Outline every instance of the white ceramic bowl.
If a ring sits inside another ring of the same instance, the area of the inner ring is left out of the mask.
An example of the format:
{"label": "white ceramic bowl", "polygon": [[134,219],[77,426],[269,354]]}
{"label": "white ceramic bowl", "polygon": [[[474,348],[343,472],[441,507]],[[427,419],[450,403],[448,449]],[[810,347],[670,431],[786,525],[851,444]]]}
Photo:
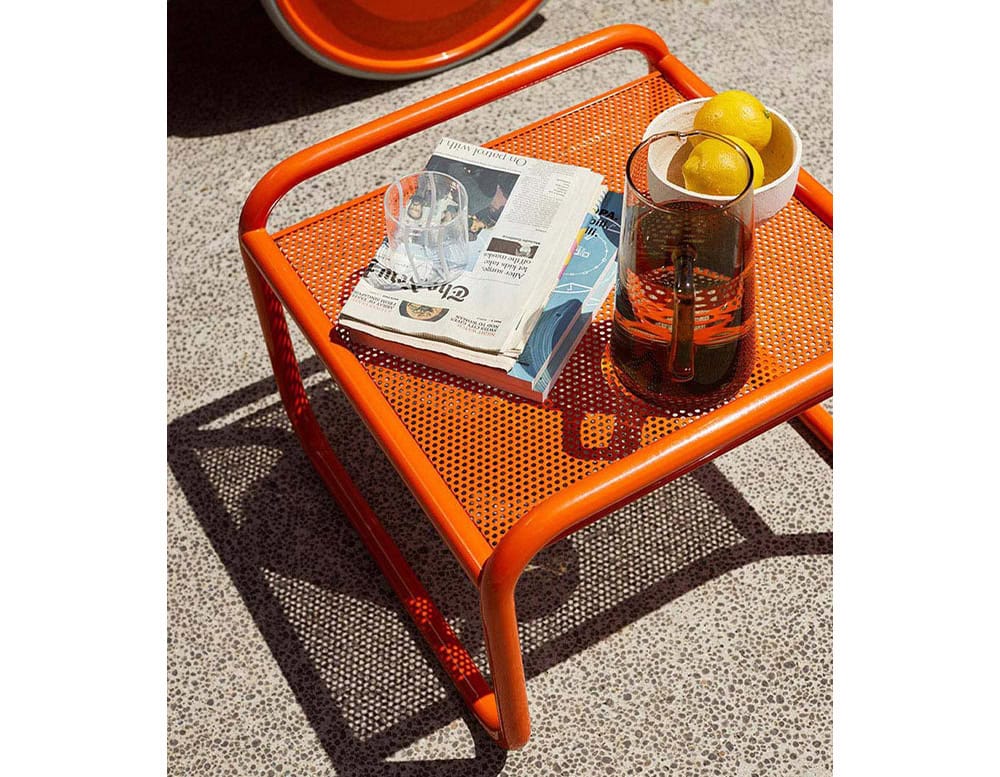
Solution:
{"label": "white ceramic bowl", "polygon": [[[754,190],[755,224],[761,224],[779,211],[793,197],[801,161],[801,140],[796,130],[781,114],[769,108],[772,118],[772,138],[761,154],[765,170],[764,185]],[[689,153],[691,147],[684,141],[666,138],[652,144],[648,156],[650,193],[657,202],[684,199],[715,203],[727,202],[733,198],[696,193],[684,188],[681,168]],[[708,98],[685,101],[657,115],[646,129],[643,139],[667,131],[689,131],[693,129],[694,116]]]}

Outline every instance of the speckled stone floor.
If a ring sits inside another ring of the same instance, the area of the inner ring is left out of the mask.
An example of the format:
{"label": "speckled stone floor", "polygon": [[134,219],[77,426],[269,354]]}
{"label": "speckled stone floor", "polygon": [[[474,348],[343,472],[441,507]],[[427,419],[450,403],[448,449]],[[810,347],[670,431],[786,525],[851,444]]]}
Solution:
{"label": "speckled stone floor", "polygon": [[[539,555],[517,591],[534,732],[526,749],[505,755],[486,740],[439,673],[295,442],[276,395],[236,245],[236,222],[241,203],[262,172],[297,149],[455,84],[610,23],[637,22],[657,30],[676,54],[714,88],[745,88],[788,115],[803,137],[805,167],[821,182],[832,187],[831,10],[830,0],[590,2],[553,0],[514,42],[454,70],[409,84],[353,81],[320,69],[290,49],[252,0],[168,3],[168,323],[169,345],[168,618],[168,768],[171,775],[750,775],[827,775],[832,769],[831,463],[800,429],[786,423]],[[446,132],[471,141],[487,140],[568,104],[567,95],[592,95],[645,73],[641,56],[621,53],[367,157],[294,192],[276,209],[271,226],[293,222],[418,167],[436,138]],[[475,595],[380,452],[364,432],[301,338],[294,334],[317,410],[396,538],[466,644],[483,657]]]}

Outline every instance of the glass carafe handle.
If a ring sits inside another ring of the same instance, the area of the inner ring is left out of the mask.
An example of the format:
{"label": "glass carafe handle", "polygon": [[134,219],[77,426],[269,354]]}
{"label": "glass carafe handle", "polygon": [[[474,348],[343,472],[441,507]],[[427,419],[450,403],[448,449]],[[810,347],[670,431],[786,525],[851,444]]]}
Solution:
{"label": "glass carafe handle", "polygon": [[692,380],[694,373],[694,352],[693,343],[695,300],[694,268],[696,256],[694,248],[687,243],[673,250],[674,282],[674,296],[673,327],[669,357],[669,367],[671,378],[678,383]]}

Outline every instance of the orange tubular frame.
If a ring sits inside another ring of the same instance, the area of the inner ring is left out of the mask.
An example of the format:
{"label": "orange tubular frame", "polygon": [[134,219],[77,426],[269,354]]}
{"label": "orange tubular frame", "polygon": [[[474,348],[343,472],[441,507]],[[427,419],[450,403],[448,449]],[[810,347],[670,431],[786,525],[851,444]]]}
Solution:
{"label": "orange tubular frame", "polygon": [[[266,229],[267,218],[277,201],[298,184],[326,170],[580,64],[621,48],[639,51],[689,99],[715,93],[675,57],[656,33],[637,25],[618,25],[601,30],[432,97],[298,152],[266,173],[249,195],[240,217],[240,246],[282,401],[303,448],[473,713],[503,748],[522,748],[531,733],[514,598],[517,581],[533,556],[548,544],[797,414],[828,445],[832,445],[832,418],[817,404],[832,395],[832,352],[719,409],[540,502],[514,524],[494,549],[490,546],[346,345],[330,334],[330,323],[306,290]],[[483,626],[494,688],[490,688],[331,449],[312,412],[295,357],[283,308],[287,308],[427,513],[432,517],[443,539],[480,592]],[[832,196],[804,171],[800,173],[796,195],[828,225],[832,225]]]}

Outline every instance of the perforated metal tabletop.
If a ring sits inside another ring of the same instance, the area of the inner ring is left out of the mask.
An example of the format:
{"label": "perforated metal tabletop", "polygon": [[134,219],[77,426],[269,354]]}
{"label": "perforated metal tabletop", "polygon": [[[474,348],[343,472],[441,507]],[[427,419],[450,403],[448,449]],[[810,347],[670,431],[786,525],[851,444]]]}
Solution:
{"label": "perforated metal tabletop", "polygon": [[[613,301],[609,297],[543,405],[369,348],[350,345],[358,360],[490,545],[495,546],[510,526],[545,498],[689,424],[697,415],[671,414],[635,398],[616,381],[606,355]],[[795,199],[756,231],[758,346],[755,370],[738,396],[743,396],[832,350],[832,230],[799,200]],[[653,73],[589,102],[484,145],[513,153],[584,166],[603,174],[612,190],[621,191],[626,158],[656,114],[685,99],[660,73]],[[274,237],[279,248],[334,329],[340,308],[383,237],[380,190],[285,230]],[[338,327],[335,334],[350,344],[350,332]]]}

